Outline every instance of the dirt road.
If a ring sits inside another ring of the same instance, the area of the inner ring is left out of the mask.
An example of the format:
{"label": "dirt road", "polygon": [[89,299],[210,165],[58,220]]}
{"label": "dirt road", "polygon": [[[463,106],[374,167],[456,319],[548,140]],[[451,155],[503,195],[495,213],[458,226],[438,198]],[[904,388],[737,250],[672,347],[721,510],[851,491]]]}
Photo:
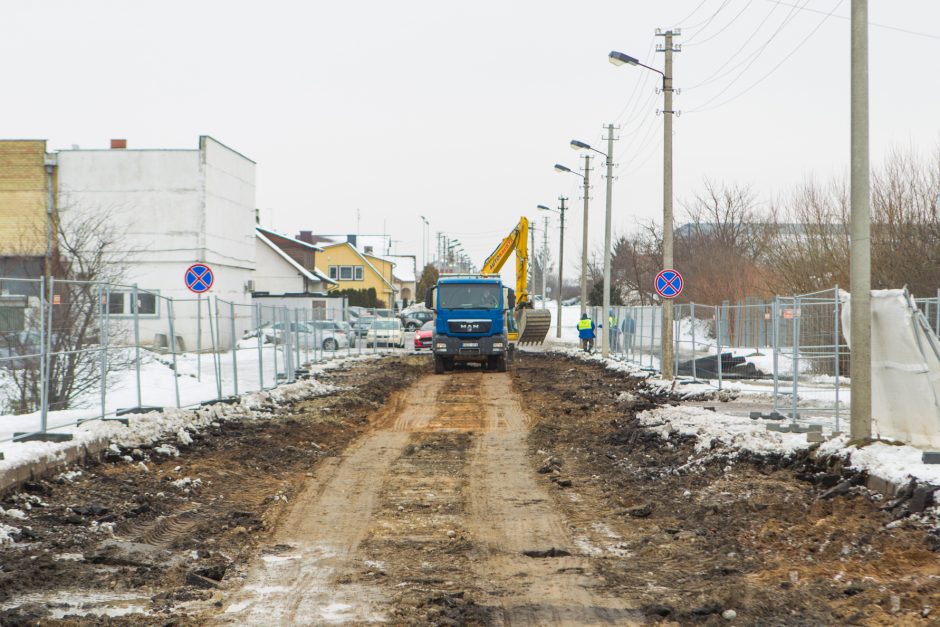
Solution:
{"label": "dirt road", "polygon": [[151,450],[126,452],[132,457],[81,469],[82,475],[36,483],[1,502],[6,510],[34,502],[14,545],[0,547],[0,624],[126,625],[292,625],[315,624],[472,625],[706,624],[779,625],[803,624],[932,625],[940,598],[940,527],[933,530],[858,486],[832,499],[821,498],[825,486],[854,476],[839,466],[818,467],[810,457],[748,456],[696,449],[693,442],[675,434],[666,440],[637,424],[636,413],[654,406],[637,393],[638,381],[592,364],[555,355],[525,354],[510,374],[461,371],[435,377],[426,361],[415,357],[357,364],[326,377],[337,386],[334,394],[273,409],[273,420],[234,422],[193,434],[194,441],[169,460]]}
{"label": "dirt road", "polygon": [[[430,376],[419,381],[406,395],[396,396],[379,428],[352,446],[338,463],[321,467],[245,579],[245,583],[227,599],[220,621],[243,625],[306,624],[343,620],[358,623],[442,618],[434,600],[453,598],[460,611],[451,619],[523,625],[625,624],[640,617],[615,596],[599,593],[589,557],[577,549],[567,528],[529,462],[526,438],[530,424],[508,375],[471,372],[451,377]],[[487,609],[470,602],[470,591],[487,594]]]}

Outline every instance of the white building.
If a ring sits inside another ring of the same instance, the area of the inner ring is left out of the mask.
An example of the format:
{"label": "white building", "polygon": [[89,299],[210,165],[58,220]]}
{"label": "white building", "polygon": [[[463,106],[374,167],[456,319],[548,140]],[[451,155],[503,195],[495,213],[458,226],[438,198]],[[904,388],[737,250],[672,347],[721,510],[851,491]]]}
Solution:
{"label": "white building", "polygon": [[[173,303],[175,332],[187,350],[210,346],[209,330],[206,322],[207,300],[222,299],[221,311],[226,315],[232,310],[228,303],[235,303],[235,338],[250,325],[250,282],[256,263],[255,208],[255,162],[210,137],[202,135],[197,149],[125,149],[123,140],[113,140],[111,150],[72,149],[58,152],[59,208],[64,221],[85,211],[108,212],[124,244],[118,254],[130,254],[126,282],[148,292],[139,297],[142,343],[164,344],[170,336],[166,296],[178,300]],[[208,264],[215,274],[211,289],[200,300],[184,284],[184,273],[196,262]],[[110,295],[110,311],[113,318],[132,317],[130,289]],[[223,349],[231,346],[231,325],[222,325],[219,340]]]}

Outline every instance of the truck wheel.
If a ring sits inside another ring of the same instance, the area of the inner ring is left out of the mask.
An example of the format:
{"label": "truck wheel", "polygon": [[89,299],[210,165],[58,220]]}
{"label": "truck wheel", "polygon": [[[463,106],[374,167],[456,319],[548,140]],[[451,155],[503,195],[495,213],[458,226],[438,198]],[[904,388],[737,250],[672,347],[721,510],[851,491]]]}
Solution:
{"label": "truck wheel", "polygon": [[449,372],[454,371],[455,367],[455,361],[451,358],[443,358],[445,371]]}
{"label": "truck wheel", "polygon": [[486,366],[486,370],[489,371],[494,372],[498,370],[498,366],[499,356],[495,355],[492,355],[487,358]]}
{"label": "truck wheel", "polygon": [[445,370],[444,360],[443,357],[436,355],[434,358],[435,374],[443,374]]}
{"label": "truck wheel", "polygon": [[498,356],[497,372],[507,372],[507,362],[505,356]]}

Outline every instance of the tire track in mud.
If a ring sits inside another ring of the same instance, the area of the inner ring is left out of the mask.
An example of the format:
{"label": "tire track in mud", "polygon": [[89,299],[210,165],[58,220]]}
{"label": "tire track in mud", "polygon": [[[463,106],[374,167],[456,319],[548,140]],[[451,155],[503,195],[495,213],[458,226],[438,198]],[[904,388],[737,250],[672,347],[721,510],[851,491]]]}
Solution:
{"label": "tire track in mud", "polygon": [[[512,390],[509,375],[487,376],[485,411],[488,428],[477,441],[469,463],[467,493],[469,521],[484,559],[474,563],[474,571],[482,581],[489,582],[490,594],[499,599],[499,609],[493,620],[508,625],[556,625],[627,624],[643,622],[640,614],[616,597],[603,595],[598,590],[602,581],[595,575],[589,556],[579,555],[563,518],[553,507],[548,494],[538,481],[528,461],[527,435],[530,422],[516,393]],[[536,558],[525,556],[526,551],[549,552],[553,549],[559,557]]]}
{"label": "tire track in mud", "polygon": [[444,380],[430,377],[421,380],[406,393],[397,393],[380,413],[378,423],[393,426],[375,431],[354,443],[341,457],[321,467],[307,484],[273,538],[266,552],[248,573],[242,586],[229,598],[219,619],[223,623],[243,625],[314,624],[325,622],[369,622],[382,620],[381,608],[387,604],[387,596],[375,586],[351,584],[338,586],[332,583],[349,576],[354,554],[366,534],[379,491],[392,463],[400,456],[410,437],[410,431],[428,423],[436,413],[436,401]]}
{"label": "tire track in mud", "polygon": [[[427,377],[393,398],[372,418],[377,429],[352,445],[341,457],[319,468],[238,590],[231,594],[218,618],[221,623],[244,625],[405,622],[432,623],[445,619],[462,624],[549,625],[632,624],[640,615],[621,600],[598,592],[602,584],[588,554],[582,554],[528,461],[527,439],[530,422],[506,374],[469,372]],[[525,552],[554,549],[564,550],[564,555],[542,559],[525,556]]]}

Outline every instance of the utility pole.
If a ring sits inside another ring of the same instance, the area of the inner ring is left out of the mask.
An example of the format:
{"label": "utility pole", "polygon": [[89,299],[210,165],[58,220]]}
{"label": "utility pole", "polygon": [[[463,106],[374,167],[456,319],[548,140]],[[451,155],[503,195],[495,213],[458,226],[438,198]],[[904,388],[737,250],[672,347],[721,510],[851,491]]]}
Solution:
{"label": "utility pole", "polygon": [[869,122],[868,17],[868,0],[852,0],[851,9],[851,185],[851,220],[850,283],[851,294],[850,331],[852,341],[850,370],[852,386],[850,418],[850,436],[854,440],[871,438],[872,409],[871,404],[871,326],[870,193]]}
{"label": "utility pole", "polygon": [[[673,37],[679,35],[678,31],[668,30],[664,33],[658,31],[656,36],[663,36],[665,40],[664,46],[658,50],[665,52],[665,61],[663,79],[664,109],[664,149],[663,192],[663,269],[673,269],[674,262],[673,247],[673,117],[675,112],[673,108],[673,53],[680,49],[673,46]],[[673,299],[664,299],[662,309],[662,327],[661,334],[662,352],[661,375],[665,380],[674,378],[673,334],[674,312]]]}
{"label": "utility pole", "polygon": [[[607,148],[606,159],[607,172],[606,195],[605,222],[604,263],[603,278],[604,282],[603,297],[603,309],[602,316],[607,317],[610,306],[611,276],[611,222],[612,202],[613,154],[614,128],[613,124],[608,124]],[[610,330],[605,327],[609,325],[604,325],[602,337],[602,357],[606,359],[609,355],[609,344]]]}
{"label": "utility pole", "polygon": [[530,304],[534,309],[534,298],[533,298],[536,287],[536,269],[537,259],[535,243],[536,227],[536,223],[534,220],[529,223],[531,241],[528,256],[531,278],[529,290],[530,298]]}
{"label": "utility pole", "polygon": [[541,285],[542,305],[543,310],[547,307],[546,298],[547,269],[549,260],[548,245],[548,240],[549,220],[548,215],[544,216],[543,231],[543,245],[542,252],[540,256]]}
{"label": "utility pole", "polygon": [[[582,251],[580,286],[580,314],[586,313],[587,303],[587,283],[588,261],[588,233],[589,211],[589,190],[590,166],[591,154],[584,154],[584,161],[583,190],[583,218]],[[558,336],[560,338],[560,315],[559,313]]]}
{"label": "utility pole", "polygon": [[[565,203],[567,199],[563,196],[559,196],[560,204],[559,210],[560,216],[559,266],[558,271],[558,282],[556,300],[557,317],[556,328],[556,337],[561,339],[562,321],[562,296],[563,276],[564,254],[564,238],[565,216],[566,208]],[[585,211],[585,217],[588,212]]]}

